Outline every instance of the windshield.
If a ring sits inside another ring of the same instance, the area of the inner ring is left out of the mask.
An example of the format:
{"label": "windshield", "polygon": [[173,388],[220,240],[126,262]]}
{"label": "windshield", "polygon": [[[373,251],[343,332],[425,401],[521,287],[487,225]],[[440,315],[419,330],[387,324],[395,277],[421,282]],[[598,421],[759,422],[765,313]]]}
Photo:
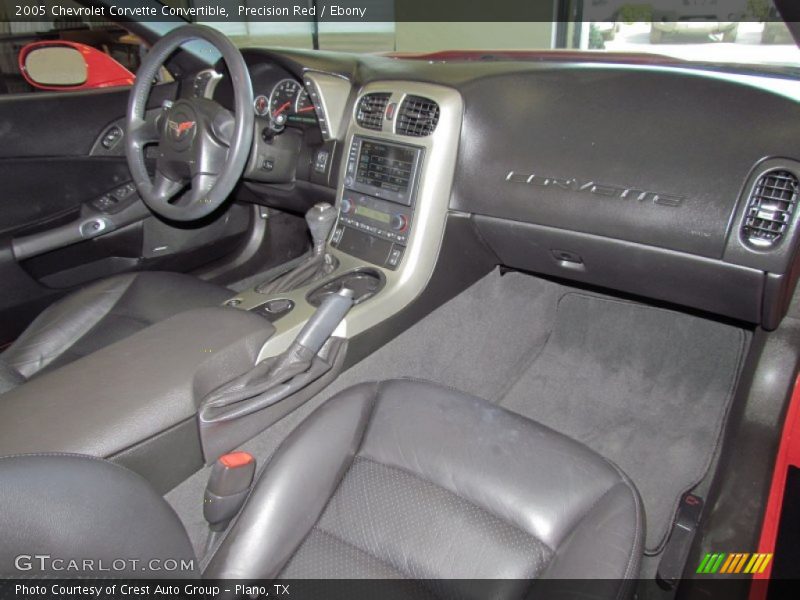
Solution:
{"label": "windshield", "polygon": [[[451,53],[443,58],[454,60],[499,58],[493,53],[513,51],[516,55],[506,54],[500,57],[524,59],[523,51],[570,50],[616,53],[659,55],[679,60],[706,63],[800,67],[800,51],[770,0],[652,0],[648,2],[627,2],[620,0],[566,0],[541,3],[551,9],[537,15],[550,16],[551,20],[523,20],[494,22],[498,16],[515,16],[513,7],[507,12],[497,11],[497,1],[481,3],[483,7],[466,14],[470,21],[456,21],[466,15],[460,10],[452,10],[453,21],[415,21],[422,11],[403,9],[403,0],[362,0],[349,3],[356,10],[364,10],[345,20],[331,21],[330,12],[303,20],[290,16],[267,16],[246,10],[250,2],[236,2],[227,21],[197,19],[220,29],[232,37],[239,46],[278,46],[368,53],[425,54],[456,50],[477,51],[472,53]],[[191,0],[164,0],[171,5],[192,5]],[[331,10],[334,5],[310,1],[310,5]],[[387,17],[401,17],[395,20],[380,20]],[[436,15],[448,15],[443,8]]]}
{"label": "windshield", "polygon": [[[268,2],[241,0],[43,0],[42,14],[16,15],[21,5],[13,0],[0,0],[0,52],[0,60],[12,71],[21,44],[55,37],[92,43],[98,31],[120,26],[127,20],[140,22],[162,34],[189,21],[213,26],[228,35],[239,47],[282,47],[368,53],[386,53],[396,56],[453,61],[476,60],[536,60],[543,51],[577,51],[594,60],[613,59],[615,54],[624,54],[627,61],[688,61],[695,63],[777,69],[793,77],[800,76],[800,51],[771,0],[336,0],[272,0]],[[104,5],[102,16],[89,17],[85,12]],[[115,51],[113,43],[105,41],[103,51]],[[131,69],[139,55],[129,50]],[[200,48],[197,53],[210,60],[208,49]],[[201,43],[187,45],[191,52]]]}

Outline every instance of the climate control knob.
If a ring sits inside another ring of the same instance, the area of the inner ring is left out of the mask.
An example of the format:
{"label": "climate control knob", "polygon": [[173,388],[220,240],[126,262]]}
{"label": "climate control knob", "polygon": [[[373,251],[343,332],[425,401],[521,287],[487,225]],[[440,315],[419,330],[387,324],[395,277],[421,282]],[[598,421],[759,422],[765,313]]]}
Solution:
{"label": "climate control knob", "polygon": [[391,228],[396,231],[402,232],[406,230],[408,225],[408,221],[406,216],[402,214],[397,213],[397,214],[392,215],[390,223]]}
{"label": "climate control knob", "polygon": [[341,212],[344,214],[352,214],[354,207],[352,201],[347,198],[343,198],[341,202]]}

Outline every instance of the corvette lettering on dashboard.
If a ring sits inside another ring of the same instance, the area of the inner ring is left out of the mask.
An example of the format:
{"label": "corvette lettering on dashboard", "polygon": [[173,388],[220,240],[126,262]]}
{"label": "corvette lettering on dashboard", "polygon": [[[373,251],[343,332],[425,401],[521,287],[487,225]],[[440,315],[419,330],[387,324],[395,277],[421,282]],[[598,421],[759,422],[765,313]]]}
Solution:
{"label": "corvette lettering on dashboard", "polygon": [[616,198],[641,202],[651,202],[658,205],[672,207],[678,207],[684,203],[686,196],[671,194],[638,188],[619,186],[604,184],[593,181],[582,181],[576,178],[561,178],[541,175],[533,173],[523,173],[511,170],[505,177],[506,182],[516,183],[558,190],[582,193],[608,198]]}

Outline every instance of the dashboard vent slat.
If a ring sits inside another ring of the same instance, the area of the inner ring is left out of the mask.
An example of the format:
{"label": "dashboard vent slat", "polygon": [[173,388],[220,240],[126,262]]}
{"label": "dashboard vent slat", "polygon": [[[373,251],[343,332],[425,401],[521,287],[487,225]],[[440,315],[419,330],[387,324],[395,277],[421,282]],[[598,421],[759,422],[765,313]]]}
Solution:
{"label": "dashboard vent slat", "polygon": [[429,135],[434,131],[439,119],[440,109],[438,104],[432,100],[422,97],[409,95],[403,100],[397,116],[396,131],[399,134],[416,137],[421,137]]}
{"label": "dashboard vent slat", "polygon": [[384,113],[390,97],[390,93],[372,93],[363,95],[359,102],[356,118],[357,123],[362,127],[378,131],[382,129]]}
{"label": "dashboard vent slat", "polygon": [[752,245],[759,248],[770,248],[778,244],[789,226],[797,206],[800,189],[800,181],[796,175],[787,170],[780,169],[769,171],[760,176],[752,190],[744,217],[742,232],[744,239]]}

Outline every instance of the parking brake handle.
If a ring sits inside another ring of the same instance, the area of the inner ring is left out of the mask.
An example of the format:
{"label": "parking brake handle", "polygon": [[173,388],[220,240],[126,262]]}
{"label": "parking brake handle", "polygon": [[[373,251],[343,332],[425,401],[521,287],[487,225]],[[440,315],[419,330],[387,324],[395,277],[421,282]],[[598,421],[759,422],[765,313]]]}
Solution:
{"label": "parking brake handle", "polygon": [[209,394],[203,401],[200,408],[201,424],[237,419],[267,407],[289,396],[321,376],[329,367],[317,355],[332,335],[354,303],[353,290],[345,288],[336,293],[328,295],[313,315],[306,323],[288,349],[276,357],[267,359],[246,373],[221,386]]}
{"label": "parking brake handle", "polygon": [[344,288],[337,293],[329,295],[306,323],[289,348],[280,356],[271,369],[272,377],[278,381],[285,380],[297,373],[305,371],[309,367],[311,362],[342,321],[354,302],[354,291]]}

